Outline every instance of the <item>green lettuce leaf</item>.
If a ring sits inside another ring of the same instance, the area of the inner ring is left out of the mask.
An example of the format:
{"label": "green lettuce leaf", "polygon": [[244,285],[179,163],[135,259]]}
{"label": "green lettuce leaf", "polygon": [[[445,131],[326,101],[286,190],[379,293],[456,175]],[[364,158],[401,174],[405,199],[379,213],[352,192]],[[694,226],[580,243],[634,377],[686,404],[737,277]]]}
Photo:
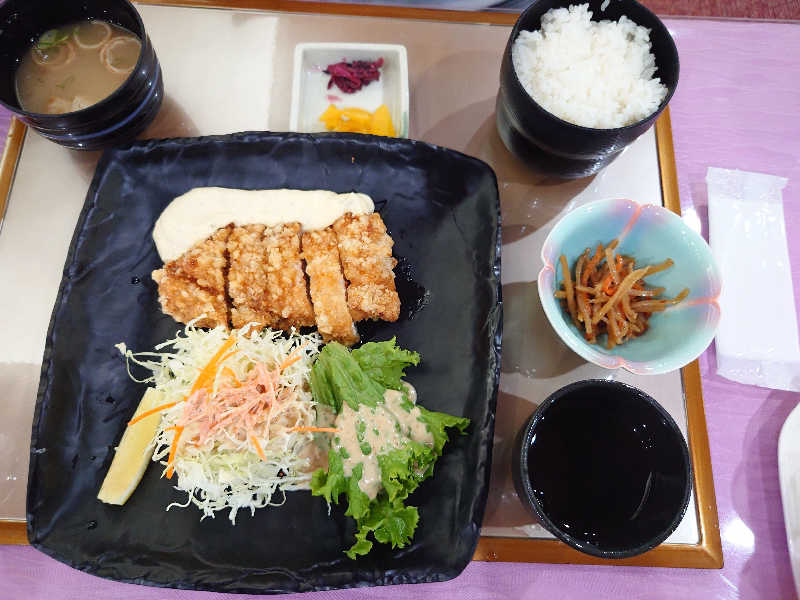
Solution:
{"label": "green lettuce leaf", "polygon": [[[468,419],[430,411],[419,405],[420,417],[434,438],[432,448],[408,437],[402,446],[377,455],[382,488],[372,501],[359,487],[363,472],[363,463],[355,464],[349,477],[344,474],[344,449],[329,451],[328,472],[320,469],[313,474],[311,484],[312,495],[324,497],[328,503],[338,504],[343,494],[348,503],[346,515],[355,519],[357,527],[354,545],[345,552],[352,559],[369,552],[375,542],[391,544],[393,548],[404,547],[409,544],[419,520],[418,508],[403,504],[423,481],[433,474],[434,465],[448,439],[447,428],[454,428],[463,434],[469,424]],[[403,390],[403,378],[406,367],[420,363],[420,355],[397,347],[394,339],[384,342],[370,342],[351,352],[340,344],[333,342],[326,345],[320,353],[311,371],[311,387],[314,398],[339,413],[345,401],[356,412],[363,403],[372,408],[383,402],[385,389]],[[414,405],[406,397],[404,409],[411,411]]]}
{"label": "green lettuce leaf", "polygon": [[369,342],[352,351],[352,355],[367,375],[386,389],[402,390],[404,373],[406,367],[419,364],[420,356],[417,352],[402,349],[396,346],[396,337],[390,340],[379,342]]}
{"label": "green lettuce leaf", "polygon": [[426,425],[434,439],[434,448],[437,458],[441,455],[444,446],[448,439],[447,428],[456,428],[460,434],[464,434],[470,423],[470,419],[463,417],[458,417],[444,413],[426,410],[423,406],[417,405],[421,413],[420,418]]}
{"label": "green lettuce leaf", "polygon": [[405,500],[433,471],[433,465],[438,457],[432,448],[410,439],[405,446],[378,456],[378,462],[381,472],[381,482],[390,501]]}
{"label": "green lettuce leaf", "polygon": [[391,544],[393,548],[404,547],[410,543],[419,521],[419,514],[417,508],[412,506],[404,506],[401,501],[390,502],[386,496],[380,496],[371,503],[369,514],[362,519],[358,521],[358,530],[356,534],[356,543],[345,553],[349,558],[354,559],[358,556],[367,554],[371,550],[373,543],[366,537],[372,532],[377,542]]}
{"label": "green lettuce leaf", "polygon": [[336,452],[332,450],[328,453],[328,470],[318,469],[312,475],[311,486],[312,494],[318,496],[323,496],[329,504],[334,503],[338,503],[338,499],[342,493],[347,491],[349,484],[348,478],[344,475],[342,451]]}
{"label": "green lettuce leaf", "polygon": [[383,394],[386,388],[369,376],[354,358],[351,352],[344,346],[336,342],[330,342],[323,348],[312,367],[310,379],[312,393],[316,401],[332,407],[337,414],[341,411],[342,402],[346,401],[356,412],[360,403],[374,408],[383,399]]}
{"label": "green lettuce leaf", "polygon": [[362,476],[363,464],[358,464],[353,469],[350,477],[344,475],[342,451],[338,452],[329,451],[329,463],[327,472],[322,469],[318,469],[312,475],[311,487],[313,495],[323,496],[329,504],[338,504],[339,496],[346,494],[348,501],[348,508],[345,514],[358,520],[365,516],[369,511],[370,498],[357,485]]}
{"label": "green lettuce leaf", "polygon": [[358,464],[353,468],[351,477],[349,478],[347,490],[348,508],[344,514],[352,517],[358,522],[366,516],[370,510],[370,497],[360,489],[358,484],[362,476],[363,464]]}
{"label": "green lettuce leaf", "polygon": [[[394,547],[404,547],[410,542],[419,520],[418,512],[415,507],[405,507],[402,500],[411,492],[402,493],[402,499],[392,499],[383,491],[373,501],[359,488],[358,483],[362,476],[363,465],[359,464],[354,467],[350,477],[344,475],[341,452],[330,451],[328,471],[319,469],[312,475],[311,488],[313,496],[322,496],[330,503],[338,504],[342,493],[347,497],[348,507],[344,515],[352,517],[357,521],[356,543],[345,553],[352,559],[368,553],[374,543],[366,537],[371,533],[379,543],[390,543]],[[410,483],[409,490],[413,491],[422,479],[410,473],[408,469],[402,469],[400,457],[395,457],[390,468],[387,463],[387,474],[381,477],[395,481],[391,489],[397,490],[404,486],[399,480]],[[425,455],[424,450],[418,449],[418,455]],[[430,455],[430,448],[417,444],[427,450]]]}

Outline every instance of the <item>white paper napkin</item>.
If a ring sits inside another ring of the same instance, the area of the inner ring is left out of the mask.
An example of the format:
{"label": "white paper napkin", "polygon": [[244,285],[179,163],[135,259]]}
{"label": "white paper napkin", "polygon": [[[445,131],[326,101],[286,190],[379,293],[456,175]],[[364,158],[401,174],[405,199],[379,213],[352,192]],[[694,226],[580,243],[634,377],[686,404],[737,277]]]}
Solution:
{"label": "white paper napkin", "polygon": [[788,179],[770,175],[709,167],[706,179],[708,188],[710,245],[722,276],[721,318],[716,340],[717,372],[724,377],[742,383],[783,390],[800,391],[800,347],[784,219],[782,191]]}

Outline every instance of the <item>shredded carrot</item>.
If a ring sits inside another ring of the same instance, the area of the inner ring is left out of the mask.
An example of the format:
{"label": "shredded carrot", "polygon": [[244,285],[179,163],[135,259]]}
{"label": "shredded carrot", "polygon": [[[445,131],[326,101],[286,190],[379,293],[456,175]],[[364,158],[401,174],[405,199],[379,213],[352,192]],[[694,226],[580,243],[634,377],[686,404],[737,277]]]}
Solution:
{"label": "shredded carrot", "polygon": [[303,344],[303,345],[292,352],[281,364],[278,369],[280,373],[286,368],[291,365],[300,360],[303,356],[302,352],[305,348],[307,344]]}
{"label": "shredded carrot", "polygon": [[616,287],[613,283],[613,278],[612,274],[608,274],[602,283],[602,289],[605,294],[610,296],[613,295],[614,291]]}
{"label": "shredded carrot", "polygon": [[[219,365],[233,353],[225,354],[235,343],[236,339],[235,335],[231,335],[221,346],[202,370],[195,381],[188,396],[183,399],[185,401],[200,389],[211,390]],[[171,478],[174,471],[174,461],[178,447],[178,443],[184,428],[183,426],[176,426],[174,435],[167,463],[167,469],[166,474],[167,478]]]}
{"label": "shredded carrot", "polygon": [[210,391],[216,376],[216,372],[220,364],[233,354],[225,354],[228,349],[235,344],[236,340],[235,335],[231,335],[222,345],[217,352],[200,372],[191,389],[189,395],[190,396],[199,389],[204,388]]}
{"label": "shredded carrot", "polygon": [[222,370],[222,374],[231,379],[233,383],[232,384],[235,389],[241,387],[241,382],[237,379],[236,375],[233,370],[229,367],[224,367]]}
{"label": "shredded carrot", "polygon": [[226,354],[220,358],[217,362],[218,365],[221,364],[226,361],[230,357],[235,355],[239,351],[233,351]]}
{"label": "shredded carrot", "polygon": [[[306,357],[304,350],[307,344],[298,347],[276,366],[256,361],[240,381],[235,371],[223,363],[237,352],[234,347],[235,339],[232,335],[222,345],[198,374],[188,395],[183,399],[185,403],[182,414],[175,427],[167,461],[166,476],[171,479],[177,456],[183,446],[188,448],[191,444],[203,446],[223,429],[230,429],[234,438],[248,441],[251,451],[257,454],[261,460],[266,461],[269,448],[271,422],[281,419],[286,405],[295,399],[296,391],[292,388],[284,388],[280,382],[280,371]],[[334,427],[296,427],[287,431],[338,432]],[[193,434],[192,439],[180,438],[187,426]]]}
{"label": "shredded carrot", "polygon": [[612,307],[616,305],[622,295],[627,293],[635,281],[648,275],[651,267],[647,266],[633,271],[627,275],[620,284],[614,294],[593,317],[592,322],[595,325]]}
{"label": "shredded carrot", "polygon": [[127,425],[129,426],[134,424],[153,414],[154,414],[178,404],[178,400],[173,402],[167,403],[146,411],[137,416],[129,421]]}
{"label": "shredded carrot", "polygon": [[333,427],[321,427],[303,426],[298,427],[294,427],[287,430],[289,432],[322,432],[337,433],[339,430]]}
{"label": "shredded carrot", "polygon": [[266,461],[267,459],[261,446],[257,439],[254,435],[251,435],[250,439],[255,447],[259,456],[261,460]]}
{"label": "shredded carrot", "polygon": [[173,438],[167,463],[167,467],[166,476],[170,480],[172,476],[174,471],[174,461],[177,450],[178,444],[179,439],[185,427],[177,426],[175,428],[175,433]]}
{"label": "shredded carrot", "polygon": [[285,369],[301,359],[302,357],[299,353],[297,356],[293,356],[289,357],[280,365],[279,369],[281,372]]}
{"label": "shredded carrot", "polygon": [[[236,352],[228,353],[220,358],[220,354],[235,342],[234,336],[231,336],[209,362],[200,373],[191,390],[190,394],[201,388],[209,388],[207,380],[212,372],[216,373],[216,367]],[[178,401],[167,403],[149,410],[128,421],[129,426],[138,422],[151,415],[176,405]],[[234,380],[238,382],[230,369],[226,367],[233,376]]]}

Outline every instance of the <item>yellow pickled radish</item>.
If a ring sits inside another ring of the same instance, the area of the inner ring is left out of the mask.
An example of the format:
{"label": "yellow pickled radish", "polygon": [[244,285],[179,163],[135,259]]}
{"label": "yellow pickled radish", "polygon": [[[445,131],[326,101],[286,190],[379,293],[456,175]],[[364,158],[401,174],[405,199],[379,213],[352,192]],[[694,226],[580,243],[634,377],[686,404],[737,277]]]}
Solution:
{"label": "yellow pickled radish", "polygon": [[331,103],[318,119],[325,124],[327,131],[362,133],[387,136],[396,136],[396,132],[393,126],[387,105],[382,105],[373,113],[360,108],[352,107],[340,109]]}
{"label": "yellow pickled radish", "polygon": [[323,123],[325,123],[328,129],[332,129],[339,120],[341,116],[341,112],[335,105],[331,104],[329,106],[322,114],[319,118]]}
{"label": "yellow pickled radish", "polygon": [[342,112],[345,119],[361,128],[368,128],[370,125],[371,113],[365,110],[357,108],[345,108]]}
{"label": "yellow pickled radish", "polygon": [[[97,497],[104,503],[122,505],[127,501],[139,483],[151,459],[153,451],[152,443],[161,419],[161,410],[141,419],[127,427],[117,448],[109,470],[104,480]],[[148,388],[131,420],[144,413],[164,404],[164,394],[154,388]]]}
{"label": "yellow pickled radish", "polygon": [[371,129],[373,134],[387,136],[395,136],[396,133],[392,123],[390,114],[387,106],[383,104],[376,109],[371,118]]}
{"label": "yellow pickled radish", "polygon": [[356,123],[345,120],[342,120],[331,129],[336,132],[342,132],[363,133],[363,129],[356,124]]}

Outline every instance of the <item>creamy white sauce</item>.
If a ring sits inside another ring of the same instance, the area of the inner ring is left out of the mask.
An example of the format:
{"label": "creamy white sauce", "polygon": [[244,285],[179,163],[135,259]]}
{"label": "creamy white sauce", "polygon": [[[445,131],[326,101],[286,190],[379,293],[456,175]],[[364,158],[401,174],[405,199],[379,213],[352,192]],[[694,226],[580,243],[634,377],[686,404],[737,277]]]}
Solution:
{"label": "creamy white sauce", "polygon": [[[423,422],[419,420],[421,412],[415,404],[410,410],[403,409],[403,393],[393,390],[387,390],[384,395],[384,401],[373,408],[361,404],[358,411],[354,411],[347,403],[343,404],[342,410],[336,419],[335,425],[338,431],[333,440],[333,450],[337,451],[343,448],[347,455],[343,462],[344,474],[349,477],[354,469],[359,463],[363,465],[359,487],[370,499],[374,499],[381,488],[381,474],[377,456],[403,446],[409,439],[433,447],[433,437]],[[412,402],[416,402],[416,391],[407,383],[407,398]]]}
{"label": "creamy white sauce", "polygon": [[267,190],[246,190],[212,187],[195,188],[176,198],[164,209],[154,226],[153,236],[159,255],[165,263],[179,257],[195,244],[210,236],[219,228],[232,223],[236,225],[258,224],[271,225],[294,222],[300,222],[303,230],[324,229],[347,212],[354,214],[367,214],[374,211],[374,204],[369,196],[359,193],[338,194],[328,190],[297,190],[289,189]]}

